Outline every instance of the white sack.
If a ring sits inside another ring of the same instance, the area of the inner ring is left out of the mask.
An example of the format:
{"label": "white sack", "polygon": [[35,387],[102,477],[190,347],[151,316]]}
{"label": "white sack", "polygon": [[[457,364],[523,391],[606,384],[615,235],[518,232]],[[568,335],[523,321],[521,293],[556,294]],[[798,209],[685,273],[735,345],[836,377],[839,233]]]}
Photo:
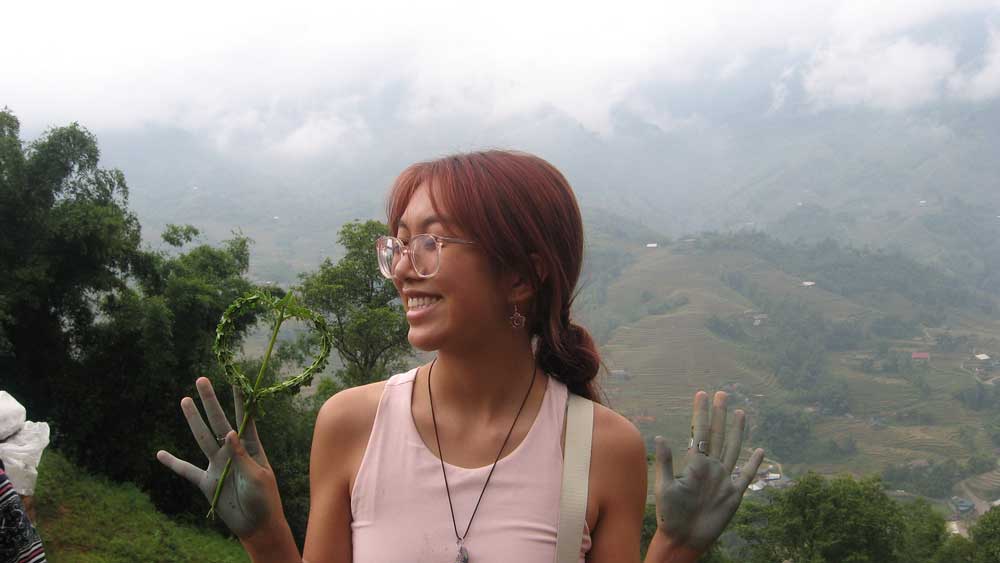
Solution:
{"label": "white sack", "polygon": [[18,494],[25,496],[33,495],[38,474],[37,467],[45,447],[49,444],[50,430],[47,423],[26,421],[20,431],[4,441],[0,442],[0,458],[4,463],[6,472]]}
{"label": "white sack", "polygon": [[26,420],[26,410],[18,401],[5,391],[0,390],[0,441],[5,440],[22,429]]}

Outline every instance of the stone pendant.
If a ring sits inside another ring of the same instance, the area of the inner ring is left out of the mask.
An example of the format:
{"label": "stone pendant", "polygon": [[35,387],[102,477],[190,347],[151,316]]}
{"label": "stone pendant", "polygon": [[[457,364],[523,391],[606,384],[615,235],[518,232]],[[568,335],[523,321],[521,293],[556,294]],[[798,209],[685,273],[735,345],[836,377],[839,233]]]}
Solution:
{"label": "stone pendant", "polygon": [[460,546],[458,553],[455,560],[455,563],[469,563],[470,558],[469,557],[469,552],[464,546]]}

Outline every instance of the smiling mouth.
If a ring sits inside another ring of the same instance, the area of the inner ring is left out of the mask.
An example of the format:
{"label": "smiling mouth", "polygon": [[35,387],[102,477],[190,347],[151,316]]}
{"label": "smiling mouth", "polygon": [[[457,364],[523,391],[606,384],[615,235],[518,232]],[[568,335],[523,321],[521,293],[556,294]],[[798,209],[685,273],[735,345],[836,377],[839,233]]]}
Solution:
{"label": "smiling mouth", "polygon": [[441,300],[441,297],[413,297],[408,300],[407,305],[407,311],[417,311],[429,308]]}

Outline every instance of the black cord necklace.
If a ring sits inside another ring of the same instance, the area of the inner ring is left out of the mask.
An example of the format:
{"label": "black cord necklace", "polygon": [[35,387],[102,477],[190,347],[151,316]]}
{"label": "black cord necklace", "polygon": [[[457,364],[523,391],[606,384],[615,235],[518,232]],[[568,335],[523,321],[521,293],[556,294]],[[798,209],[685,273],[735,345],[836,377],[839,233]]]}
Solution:
{"label": "black cord necklace", "polygon": [[432,362],[428,372],[427,384],[433,423],[438,450],[438,454],[444,478],[453,525],[459,550],[454,563],[469,563],[469,553],[464,543],[483,496],[497,464],[531,392],[537,371],[537,365],[534,366],[530,385],[512,424],[489,473],[464,534],[460,536],[458,531],[443,458],[444,457],[439,438],[431,390],[431,376],[436,357]]}

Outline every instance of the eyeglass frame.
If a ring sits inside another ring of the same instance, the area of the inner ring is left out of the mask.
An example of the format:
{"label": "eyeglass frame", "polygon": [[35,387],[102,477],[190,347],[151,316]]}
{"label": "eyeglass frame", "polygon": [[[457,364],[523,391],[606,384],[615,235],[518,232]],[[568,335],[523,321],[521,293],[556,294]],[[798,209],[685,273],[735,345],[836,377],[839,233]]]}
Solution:
{"label": "eyeglass frame", "polygon": [[402,256],[409,260],[411,267],[418,277],[425,279],[432,278],[439,272],[441,264],[441,249],[448,243],[460,244],[478,246],[478,242],[428,233],[421,233],[411,237],[409,242],[412,243],[416,238],[425,236],[431,238],[435,242],[438,259],[434,272],[426,275],[420,273],[414,265],[411,257],[409,243],[405,243],[397,237],[386,235],[381,236],[376,239],[376,258],[379,263],[379,271],[388,279],[396,279],[395,271],[395,265],[390,265],[392,276],[385,276],[385,272],[382,270],[379,258],[380,253],[379,249],[383,242],[389,240],[394,240],[402,247]]}

